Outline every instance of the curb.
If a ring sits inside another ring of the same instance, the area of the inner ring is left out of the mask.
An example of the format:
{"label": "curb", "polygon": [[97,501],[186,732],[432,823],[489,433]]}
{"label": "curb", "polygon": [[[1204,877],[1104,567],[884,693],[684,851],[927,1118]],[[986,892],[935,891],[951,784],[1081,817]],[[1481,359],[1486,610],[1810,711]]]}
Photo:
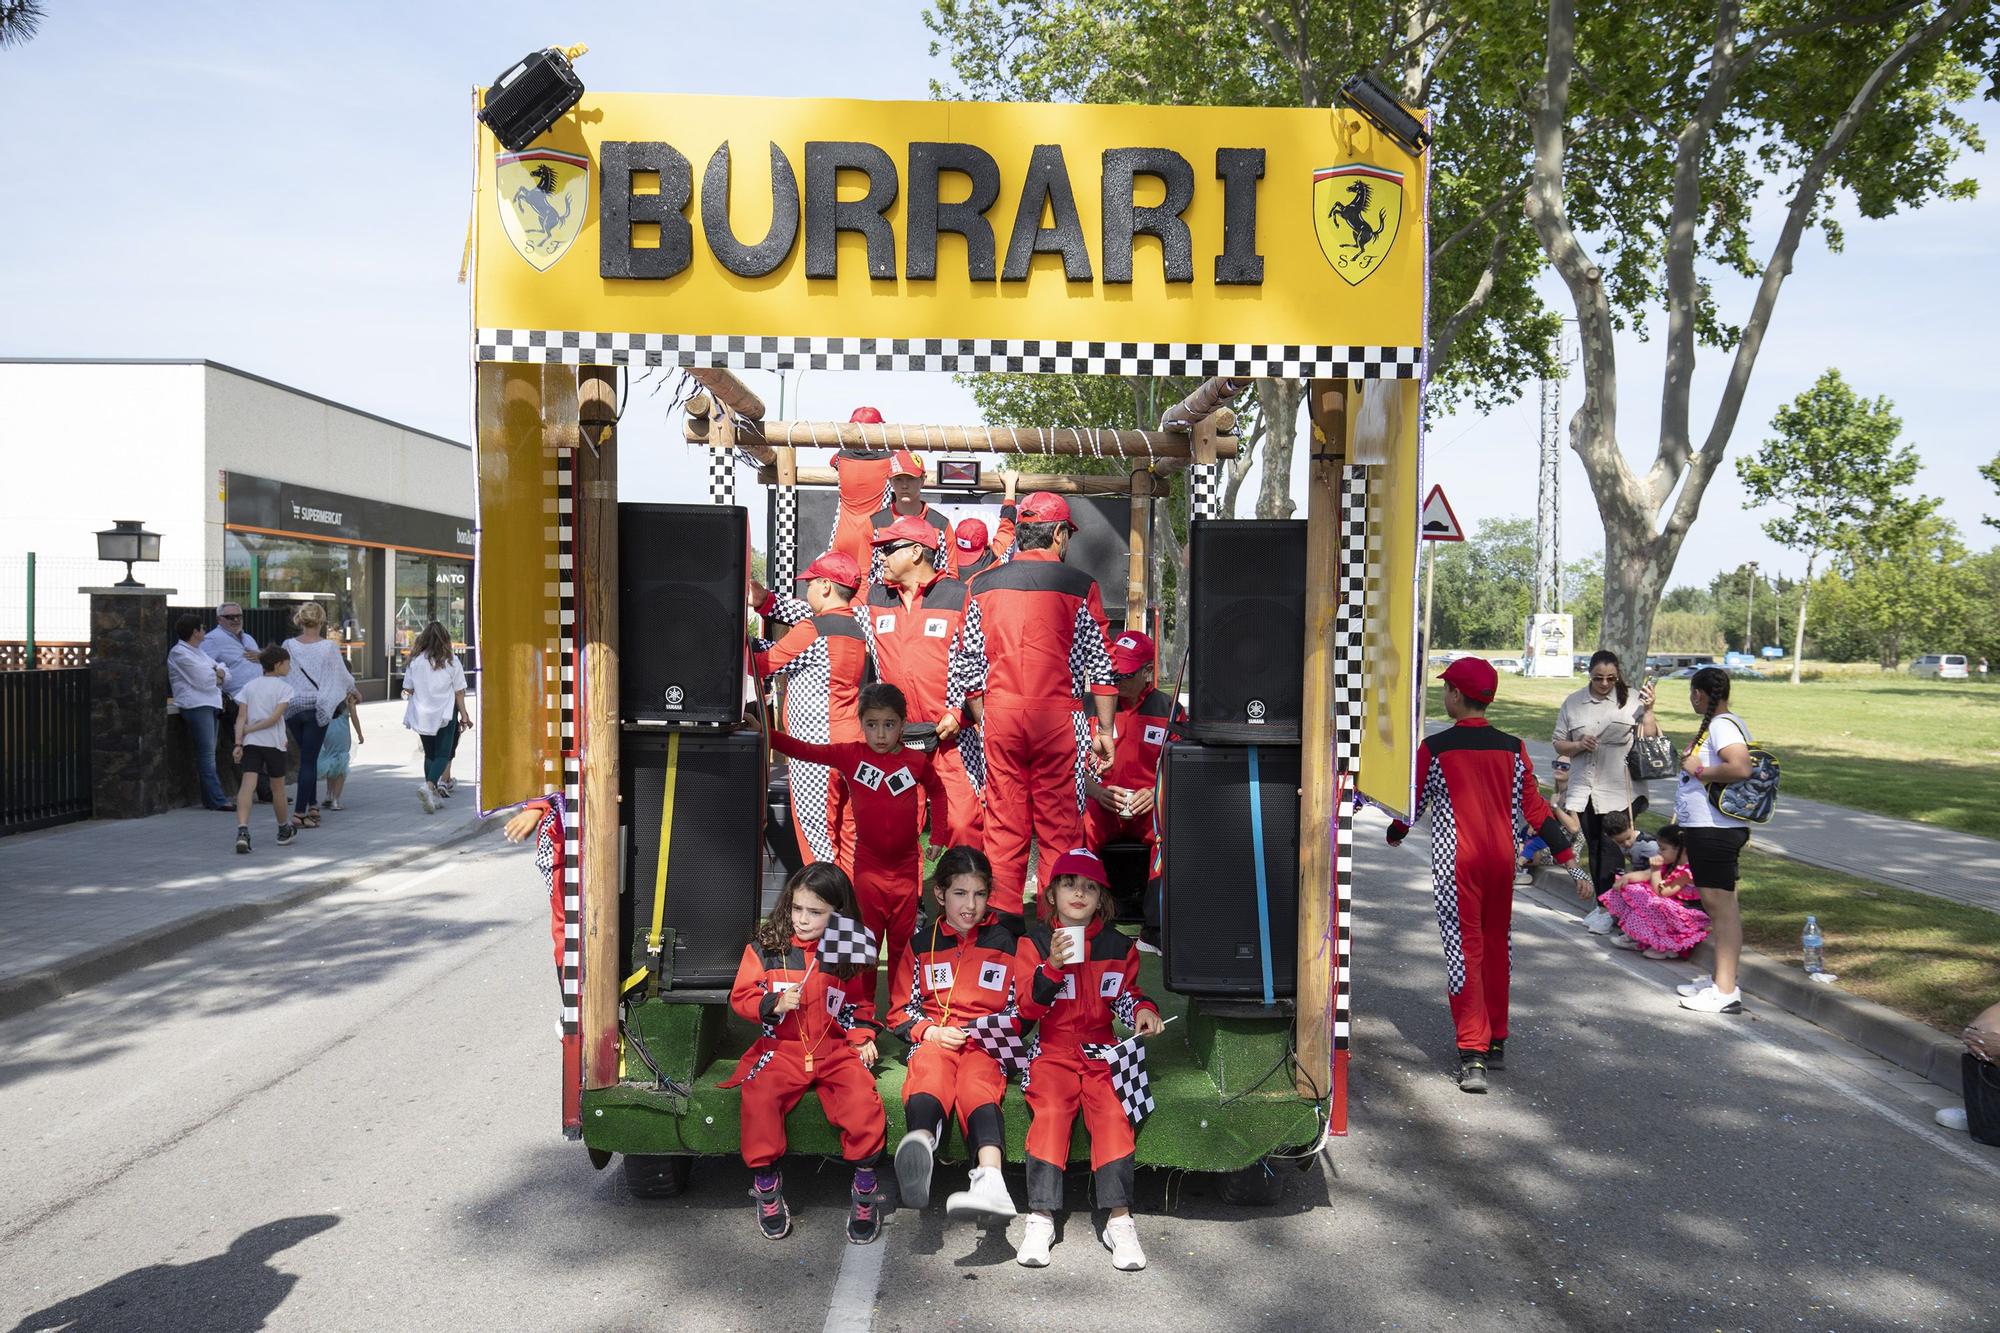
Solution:
{"label": "curb", "polygon": [[[1739,962],[1739,987],[1747,993],[1826,1030],[1955,1095],[1963,1092],[1960,1059],[1964,1046],[1944,1033],[1877,1003],[1839,989],[1837,985],[1814,982],[1791,966],[1746,947]],[[1537,868],[1534,887],[1540,891],[1545,903],[1578,918],[1587,913],[1566,870]],[[1696,948],[1688,961],[1698,965],[1712,962],[1713,950],[1706,942]]]}
{"label": "curb", "polygon": [[[0,981],[0,1023],[75,992],[106,981],[332,893],[378,872],[412,863],[396,859],[408,855],[403,850],[342,867],[326,879],[300,886],[274,898],[207,909],[87,951],[48,968]],[[428,853],[436,853],[471,839],[495,823],[475,816],[431,845]]]}

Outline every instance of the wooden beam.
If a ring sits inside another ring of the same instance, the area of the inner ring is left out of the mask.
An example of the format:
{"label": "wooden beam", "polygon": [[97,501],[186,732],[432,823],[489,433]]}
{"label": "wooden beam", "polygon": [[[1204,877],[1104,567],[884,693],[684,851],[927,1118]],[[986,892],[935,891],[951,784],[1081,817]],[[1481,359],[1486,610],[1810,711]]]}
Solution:
{"label": "wooden beam", "polygon": [[546,364],[541,367],[541,395],[544,451],[552,455],[562,451],[575,449],[579,443],[578,379],[574,368],[557,364]]}
{"label": "wooden beam", "polygon": [[1162,417],[1160,425],[1162,430],[1186,433],[1213,414],[1251,382],[1247,379],[1216,377],[1207,380],[1181,401],[1169,407]]}
{"label": "wooden beam", "polygon": [[[738,414],[732,446],[748,450],[755,446],[839,448],[908,449],[922,453],[986,453],[1025,456],[1093,457],[1140,460],[1149,463],[1189,459],[1193,448],[1189,434],[1158,431],[880,424],[841,422],[761,422]],[[684,433],[688,442],[718,447],[713,422],[719,418],[689,414]],[[1234,457],[1238,443],[1229,431],[1234,425],[1233,415],[1219,420],[1211,416],[1220,457]]]}
{"label": "wooden beam", "polygon": [[1151,528],[1152,500],[1156,480],[1152,472],[1140,469],[1131,475],[1128,544],[1128,571],[1126,628],[1144,631],[1147,627],[1150,564],[1147,538]]}
{"label": "wooden beam", "polygon": [[[580,1011],[586,1088],[614,1086],[619,1068],[618,999],[622,970],[619,946],[619,678],[617,460],[615,424],[604,425],[597,447],[575,450],[575,568],[581,684],[580,717],[581,874],[583,939]],[[580,370],[580,398],[585,418],[600,423],[616,416],[614,369],[586,366]]]}
{"label": "wooden beam", "polygon": [[1332,948],[1322,954],[1323,943],[1330,938],[1334,868],[1330,837],[1337,798],[1337,776],[1333,770],[1333,674],[1336,668],[1334,635],[1337,610],[1341,475],[1345,454],[1348,381],[1313,380],[1308,385],[1310,462],[1308,472],[1305,655],[1302,707],[1302,763],[1295,1036],[1297,1089],[1306,1096],[1331,1096],[1334,1060]]}
{"label": "wooden beam", "polygon": [[688,374],[703,385],[730,411],[752,420],[761,421],[765,415],[765,406],[761,398],[731,372],[722,368],[693,367],[688,369]]}
{"label": "wooden beam", "polygon": [[[1124,495],[1130,493],[1134,476],[1145,475],[1142,471],[1132,474],[1021,474],[1017,482],[1021,495],[1039,490],[1066,495]],[[801,487],[832,487],[838,485],[838,473],[832,467],[796,467],[796,484]],[[1004,491],[1004,483],[998,473],[981,468],[977,491],[967,491],[968,495],[983,493],[997,494]],[[765,485],[777,485],[778,473],[775,466],[760,468],[756,480]],[[927,476],[927,486],[935,486],[934,472]]]}

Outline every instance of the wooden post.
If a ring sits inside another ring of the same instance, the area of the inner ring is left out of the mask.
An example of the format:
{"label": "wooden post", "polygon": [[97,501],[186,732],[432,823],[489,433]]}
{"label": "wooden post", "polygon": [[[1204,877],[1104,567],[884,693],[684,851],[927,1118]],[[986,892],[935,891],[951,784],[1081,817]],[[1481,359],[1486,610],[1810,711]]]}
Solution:
{"label": "wooden post", "polygon": [[1295,1040],[1297,1059],[1296,1086],[1304,1096],[1331,1096],[1334,1060],[1332,946],[1325,944],[1331,934],[1331,891],[1334,869],[1331,842],[1337,795],[1333,748],[1333,674],[1336,668],[1334,629],[1339,600],[1338,575],[1341,470],[1345,459],[1347,383],[1315,379],[1308,386],[1311,455],[1308,473],[1305,656],[1302,708],[1302,764]]}
{"label": "wooden post", "polygon": [[1125,628],[1146,631],[1149,599],[1149,580],[1150,564],[1147,542],[1151,519],[1151,498],[1154,492],[1154,474],[1149,470],[1141,469],[1130,474],[1129,547]]}
{"label": "wooden post", "polygon": [[616,394],[613,368],[583,367],[577,409],[586,443],[574,453],[577,609],[582,696],[579,701],[583,953],[580,1006],[585,1088],[602,1088],[617,1083],[619,1062],[617,1009],[620,983],[618,854],[620,742],[618,724],[619,672]]}

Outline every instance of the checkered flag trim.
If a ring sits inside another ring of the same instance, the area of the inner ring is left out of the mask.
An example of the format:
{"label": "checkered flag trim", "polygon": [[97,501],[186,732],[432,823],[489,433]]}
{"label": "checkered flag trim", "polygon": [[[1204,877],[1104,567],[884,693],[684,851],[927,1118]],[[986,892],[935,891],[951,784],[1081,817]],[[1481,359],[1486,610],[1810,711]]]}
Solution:
{"label": "checkered flag trim", "polygon": [[558,646],[554,686],[556,746],[560,764],[560,791],[555,805],[560,812],[563,928],[561,1025],[565,1038],[574,1038],[580,1033],[581,940],[583,931],[581,883],[582,856],[580,775],[577,730],[578,704],[578,651],[576,582],[575,475],[573,453],[558,454],[554,474],[555,545],[550,572],[556,592]]}
{"label": "checkered flag trim", "polygon": [[1301,379],[1414,379],[1423,375],[1423,349],[1409,346],[1098,342],[1044,339],[921,339],[624,333],[479,327],[475,333],[476,358],[481,361],[582,365],[707,366],[771,370],[804,369],[1029,373]]}
{"label": "checkered flag trim", "polygon": [[817,954],[821,967],[830,968],[845,966],[874,966],[879,956],[878,942],[875,933],[859,922],[835,913],[818,943]]}
{"label": "checkered flag trim", "polygon": [[1343,469],[1339,523],[1340,550],[1336,572],[1337,598],[1335,616],[1332,694],[1335,762],[1339,773],[1358,773],[1360,736],[1363,723],[1365,679],[1364,672],[1368,618],[1367,595],[1368,468],[1357,465]]}
{"label": "checkered flag trim", "polygon": [[1030,1061],[1029,1042],[1022,1036],[1019,1017],[1011,1013],[1000,1013],[973,1018],[965,1026],[968,1035],[1000,1064],[1004,1073],[1011,1075],[1026,1074]]}
{"label": "checkered flag trim", "polygon": [[775,522],[767,581],[771,587],[783,588],[791,585],[797,566],[797,492],[794,486],[782,485],[776,488],[774,516]]}
{"label": "checkered flag trim", "polygon": [[730,450],[714,449],[709,451],[710,487],[712,502],[717,505],[732,505],[735,500],[734,456]]}
{"label": "checkered flag trim", "polygon": [[1448,993],[1457,996],[1465,986],[1465,963],[1457,898],[1455,819],[1441,766],[1434,757],[1426,773],[1419,776],[1423,786],[1422,801],[1430,814],[1430,851],[1432,866],[1434,908],[1437,916],[1447,971]]}
{"label": "checkered flag trim", "polygon": [[1334,1042],[1336,1051],[1348,1050],[1351,1013],[1351,963],[1353,856],[1353,819],[1355,811],[1352,802],[1341,801],[1336,808],[1333,833],[1334,874],[1332,914],[1335,946],[1334,1007]]}
{"label": "checkered flag trim", "polygon": [[1156,1108],[1149,1090],[1145,1046],[1137,1035],[1115,1045],[1083,1044],[1082,1051],[1088,1057],[1106,1061],[1110,1066],[1113,1086],[1130,1121],[1136,1126]]}
{"label": "checkered flag trim", "polygon": [[1190,486],[1190,519],[1212,519],[1218,516],[1219,511],[1218,464],[1194,464],[1189,468]]}

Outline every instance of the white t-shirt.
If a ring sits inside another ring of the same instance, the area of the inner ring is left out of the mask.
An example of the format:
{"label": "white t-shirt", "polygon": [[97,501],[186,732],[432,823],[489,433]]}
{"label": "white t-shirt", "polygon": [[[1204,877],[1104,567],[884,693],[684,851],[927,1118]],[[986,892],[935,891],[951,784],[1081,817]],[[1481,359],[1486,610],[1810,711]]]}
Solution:
{"label": "white t-shirt", "polygon": [[[1683,828],[1744,827],[1739,821],[1727,820],[1719,814],[1709,800],[1706,785],[1682,770],[1676,793],[1676,820]],[[1749,744],[1748,737],[1739,721],[1729,714],[1717,714],[1709,724],[1698,754],[1700,764],[1705,768],[1720,764],[1720,751],[1732,744]]]}
{"label": "white t-shirt", "polygon": [[285,677],[265,674],[253,680],[241,690],[237,697],[247,727],[255,725],[276,710],[280,713],[278,719],[263,729],[246,732],[242,744],[284,749],[288,743],[282,711],[290,706],[296,694]]}
{"label": "white t-shirt", "polygon": [[456,693],[467,689],[463,666],[454,654],[443,668],[434,666],[427,657],[419,655],[412,659],[405,671],[403,692],[407,700],[404,725],[422,735],[436,735],[453,715]]}

